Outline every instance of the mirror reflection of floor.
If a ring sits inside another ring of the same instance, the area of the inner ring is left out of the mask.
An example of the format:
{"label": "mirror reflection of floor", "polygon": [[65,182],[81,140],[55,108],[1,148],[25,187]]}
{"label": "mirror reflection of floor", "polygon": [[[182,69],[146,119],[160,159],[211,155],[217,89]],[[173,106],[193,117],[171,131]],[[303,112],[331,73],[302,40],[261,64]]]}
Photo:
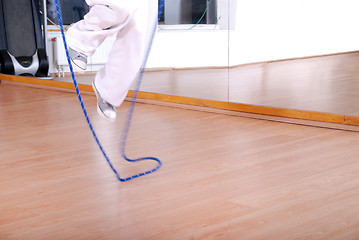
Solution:
{"label": "mirror reflection of floor", "polygon": [[[352,116],[359,116],[359,52],[346,53],[324,56],[303,58],[235,66],[229,68],[218,68],[212,67],[196,69],[164,69],[146,70],[140,91],[203,99],[271,107],[347,115]],[[79,83],[90,84],[94,73],[90,75],[76,75]],[[57,77],[53,80],[71,82],[70,77],[59,78]]]}

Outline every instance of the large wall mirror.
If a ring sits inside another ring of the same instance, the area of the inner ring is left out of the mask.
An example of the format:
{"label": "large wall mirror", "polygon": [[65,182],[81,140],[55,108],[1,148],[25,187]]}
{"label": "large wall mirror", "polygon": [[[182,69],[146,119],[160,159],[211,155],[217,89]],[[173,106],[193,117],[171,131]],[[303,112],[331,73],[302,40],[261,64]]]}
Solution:
{"label": "large wall mirror", "polygon": [[[165,0],[165,6],[151,50],[140,91],[186,97],[273,107],[339,114],[359,115],[359,33],[356,28],[359,21],[357,0],[270,0]],[[158,0],[149,0],[149,24],[156,17]],[[92,64],[89,70],[96,71],[100,65]],[[58,33],[51,31],[49,39]],[[59,69],[52,65],[53,72]]]}
{"label": "large wall mirror", "polygon": [[[164,25],[160,25],[149,64],[149,73],[146,75],[142,90],[182,96],[263,106],[348,115],[359,115],[359,52],[359,34],[355,27],[359,21],[359,15],[355,12],[359,4],[354,0],[315,0],[295,0],[291,1],[279,0],[227,0],[207,1],[184,0],[174,1],[177,5],[165,11]],[[193,26],[181,23],[181,11],[186,3],[195,6],[194,2],[203,2],[195,12],[205,11],[204,2],[212,12],[217,12],[217,22]],[[165,23],[167,16],[170,24]]]}

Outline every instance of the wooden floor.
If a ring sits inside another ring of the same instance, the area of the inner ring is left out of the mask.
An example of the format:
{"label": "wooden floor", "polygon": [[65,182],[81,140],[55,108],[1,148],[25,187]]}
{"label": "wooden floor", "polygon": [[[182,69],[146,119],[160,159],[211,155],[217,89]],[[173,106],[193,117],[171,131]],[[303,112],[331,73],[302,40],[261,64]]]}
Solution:
{"label": "wooden floor", "polygon": [[[127,146],[127,156],[138,157],[151,155],[161,158],[164,166],[156,173],[125,183],[118,182],[95,144],[74,93],[5,84],[0,85],[0,239],[13,240],[102,239],[106,240],[131,239],[292,239],[359,239],[359,132],[354,132],[304,126],[145,104],[137,104]],[[154,167],[153,162],[127,163],[120,157],[119,150],[121,133],[129,104],[125,103],[119,110],[119,119],[113,123],[108,122],[97,115],[94,95],[84,95],[84,100],[95,128],[108,154],[123,177]]]}

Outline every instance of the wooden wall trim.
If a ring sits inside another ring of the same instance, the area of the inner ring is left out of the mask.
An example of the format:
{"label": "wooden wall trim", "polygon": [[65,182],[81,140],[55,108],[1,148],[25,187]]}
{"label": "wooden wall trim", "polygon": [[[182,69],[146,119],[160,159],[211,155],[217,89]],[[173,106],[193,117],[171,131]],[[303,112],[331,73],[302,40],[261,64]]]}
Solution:
{"label": "wooden wall trim", "polygon": [[[292,109],[287,109],[271,107],[228,102],[209,100],[178,96],[146,92],[138,92],[138,99],[145,99],[171,103],[202,107],[248,113],[257,114],[280,117],[323,122],[341,124],[356,126],[359,126],[359,117],[345,115],[298,110]],[[74,90],[74,87],[72,83],[61,82],[57,81],[41,79],[29,77],[13,76],[0,74],[0,80],[36,85],[41,86],[52,87],[62,89]],[[79,84],[80,91],[87,92],[93,92],[92,87],[89,85]],[[132,97],[134,92],[129,90],[128,97]]]}

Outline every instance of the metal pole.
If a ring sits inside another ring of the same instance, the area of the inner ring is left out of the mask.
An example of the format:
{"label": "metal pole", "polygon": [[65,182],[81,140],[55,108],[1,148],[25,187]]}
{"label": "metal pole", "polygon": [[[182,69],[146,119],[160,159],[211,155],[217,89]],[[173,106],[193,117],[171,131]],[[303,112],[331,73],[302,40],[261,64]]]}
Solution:
{"label": "metal pole", "polygon": [[47,53],[47,41],[48,43],[47,38],[47,7],[46,0],[43,0],[43,10],[42,8],[43,14],[43,20],[44,24],[43,28],[44,26],[43,32],[44,30],[44,37],[45,43],[44,45],[46,53]]}

